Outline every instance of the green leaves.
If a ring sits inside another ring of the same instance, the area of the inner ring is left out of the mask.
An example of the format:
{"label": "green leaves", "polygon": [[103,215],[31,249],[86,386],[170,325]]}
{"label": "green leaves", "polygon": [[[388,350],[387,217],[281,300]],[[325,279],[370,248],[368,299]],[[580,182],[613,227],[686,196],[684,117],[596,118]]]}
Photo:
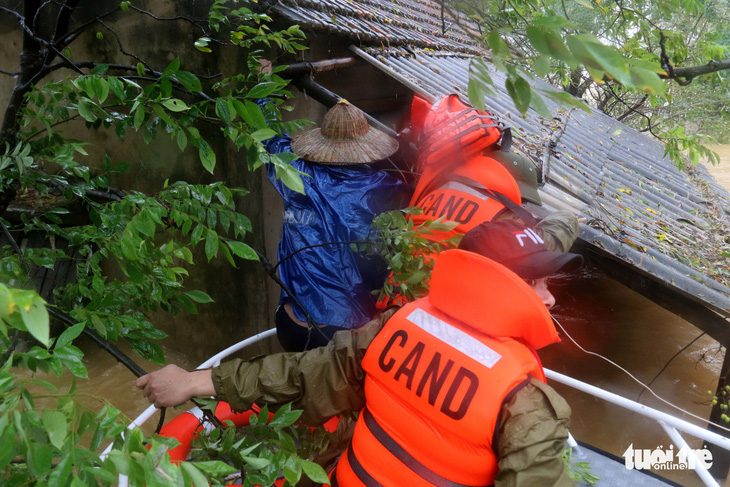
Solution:
{"label": "green leaves", "polygon": [[572,96],[568,92],[561,91],[543,90],[542,93],[543,93],[550,98],[554,99],[557,102],[567,106],[571,106],[575,107],[580,108],[589,113],[592,111],[589,106],[581,100]]}
{"label": "green leaves", "polygon": [[471,104],[476,108],[481,109],[485,109],[485,96],[495,96],[495,91],[491,88],[494,84],[492,80],[485,60],[478,58],[474,58],[471,62],[469,68],[468,98]]}
{"label": "green leaves", "polygon": [[163,100],[162,105],[166,107],[169,111],[178,112],[187,111],[189,108],[182,100],[171,98],[172,99]]}
{"label": "green leaves", "polygon": [[308,176],[298,171],[287,163],[283,162],[281,158],[282,154],[278,154],[274,157],[272,157],[272,161],[275,165],[275,169],[276,177],[281,179],[284,184],[291,189],[304,195],[305,193],[304,183],[301,176]]}
{"label": "green leaves", "polygon": [[519,76],[515,76],[507,79],[505,83],[506,88],[514,103],[517,109],[524,115],[530,106],[531,102],[531,88],[528,82],[523,78]]}
{"label": "green leaves", "polygon": [[201,37],[195,41],[194,45],[199,51],[207,53],[213,52],[212,51],[208,46],[211,40],[210,38],[206,37]]}
{"label": "green leaves", "polygon": [[64,443],[68,432],[68,425],[65,414],[60,411],[52,410],[44,410],[42,413],[42,423],[48,433],[52,445],[58,449],[62,449]]}
{"label": "green leaves", "polygon": [[526,28],[526,34],[533,47],[540,53],[564,62],[570,65],[575,65],[575,60],[571,52],[563,41],[561,33],[558,29],[552,28],[545,26],[528,25]]}
{"label": "green leaves", "polygon": [[[48,348],[50,330],[48,313],[45,307],[46,303],[36,292],[10,288],[0,282],[0,325],[4,322],[8,325],[20,331],[26,331],[44,346]],[[7,335],[6,331],[2,334]]]}
{"label": "green leaves", "polygon": [[[236,471],[242,471],[247,485],[272,485],[277,478],[283,475],[289,485],[295,485],[304,474],[316,483],[328,483],[327,475],[323,468],[313,461],[314,455],[323,453],[329,447],[329,434],[321,427],[314,429],[296,423],[302,412],[291,408],[291,404],[284,404],[272,415],[265,406],[258,415],[250,417],[250,424],[243,429],[242,434],[236,434],[236,428],[216,429],[208,433],[201,433],[192,443],[193,465],[206,473],[221,476]],[[231,466],[212,461],[219,458],[227,458]]]}
{"label": "green leaves", "polygon": [[580,35],[570,36],[567,41],[572,53],[578,61],[582,63],[594,73],[594,78],[600,81],[605,73],[620,83],[630,87],[634,87],[630,75],[627,61],[617,48],[611,46],[607,46],[600,42],[595,36],[588,34],[578,34]]}
{"label": "green leaves", "polygon": [[[31,154],[31,147],[29,144],[19,143],[10,151],[10,144],[6,142],[4,155],[0,155],[0,171],[9,170],[9,169],[21,176],[26,171],[34,167],[35,165],[35,161]],[[2,183],[4,176],[0,175],[0,183]]]}
{"label": "green leaves", "polygon": [[[579,93],[580,75],[587,73],[599,84],[608,82],[617,83],[629,90],[642,91],[655,96],[664,96],[665,85],[658,76],[661,71],[655,55],[631,58],[626,55],[634,49],[634,40],[627,37],[626,42],[618,40],[612,44],[604,40],[613,29],[618,29],[615,21],[604,30],[601,39],[583,30],[591,23],[584,15],[571,14],[571,19],[578,19],[575,23],[544,8],[529,9],[524,5],[513,5],[511,9],[497,13],[492,11],[491,20],[484,23],[491,27],[486,39],[491,51],[491,67],[506,74],[505,87],[517,110],[524,116],[530,106],[545,118],[552,116],[540,96],[527,81],[531,75],[526,71],[526,59],[530,60],[529,65],[539,77],[551,77],[554,85],[560,79],[558,75],[562,73],[562,83]],[[483,60],[476,60],[471,62],[468,91],[469,101],[477,108],[483,107],[484,96],[494,96],[491,92],[492,82]],[[625,24],[632,25],[637,24],[635,37],[645,35],[640,25],[641,16],[627,9],[621,11]],[[680,57],[687,49],[682,44],[683,39],[668,35],[667,46]],[[597,3],[594,9],[592,3],[578,3],[597,12],[585,15],[607,16],[616,15]],[[583,102],[550,94],[551,98],[563,105],[587,107]],[[487,14],[483,11],[479,11],[478,19]],[[512,26],[497,28],[493,25]],[[525,37],[530,45],[524,46]],[[524,38],[520,33],[524,28]]]}
{"label": "green leaves", "polygon": [[220,98],[216,100],[215,107],[216,114],[222,119],[224,123],[230,124],[233,119],[232,117],[230,100]]}
{"label": "green leaves", "polygon": [[445,248],[454,248],[457,242],[450,239],[440,242],[432,242],[424,237],[436,231],[450,231],[459,223],[453,222],[445,222],[441,219],[434,220],[430,219],[415,227],[413,221],[407,215],[423,214],[419,207],[411,207],[401,211],[396,210],[377,215],[373,221],[371,241],[365,244],[353,245],[354,250],[367,254],[377,254],[386,261],[392,274],[379,294],[379,299],[386,297],[398,297],[407,301],[424,296],[428,290],[428,280],[433,269],[434,257]]}
{"label": "green leaves", "polygon": [[244,259],[249,260],[259,260],[258,256],[254,250],[249,246],[245,243],[232,240],[227,240],[226,244],[235,255]]}
{"label": "green leaves", "polygon": [[213,174],[214,169],[216,164],[216,157],[215,153],[211,147],[208,142],[203,139],[196,139],[194,143],[198,145],[200,159],[204,167],[209,173]]}
{"label": "green leaves", "polygon": [[[281,66],[265,73],[258,70],[256,46],[278,46],[291,53],[304,48],[295,41],[304,37],[297,25],[278,32],[267,25],[270,19],[245,7],[231,11],[230,4],[214,1],[210,24],[225,25],[224,34],[200,38],[195,47],[204,52],[226,41],[245,47],[246,66],[233,77],[211,81],[183,69],[179,58],[161,63],[148,55],[128,76],[109,64],[91,62],[89,74],[56,81],[43,79],[28,93],[18,117],[17,136],[0,157],[0,186],[15,182],[42,201],[60,187],[67,199],[82,202],[89,219],[74,226],[63,225],[69,210],[51,210],[12,228],[13,233],[47,232],[61,248],[73,248],[73,255],[22,248],[22,258],[30,264],[52,268],[63,258],[76,267],[78,281],[55,290],[54,305],[73,325],[51,339],[47,304],[33,291],[16,289],[7,284],[28,280],[20,258],[8,246],[0,256],[0,348],[11,355],[0,375],[0,478],[21,484],[86,486],[115,484],[119,471],[129,476],[131,485],[210,485],[234,470],[221,461],[173,466],[164,453],[171,443],[130,431],[119,437],[124,428],[117,410],[108,407],[92,413],[76,407],[72,392],[52,391],[41,404],[24,384],[8,373],[9,364],[41,372],[87,377],[83,354],[74,344],[86,327],[113,342],[124,340],[144,358],[163,362],[162,350],[154,341],[165,337],[146,317],[183,311],[196,312],[196,306],[213,302],[207,292],[191,289],[186,280],[192,267],[222,254],[234,266],[237,258],[257,260],[257,253],[243,241],[252,228],[250,220],[236,209],[247,191],[221,183],[193,184],[173,180],[149,196],[126,188],[124,194],[113,191],[114,177],[128,164],[114,157],[115,144],[109,144],[110,154],[104,154],[108,134],[135,145],[139,139],[150,145],[167,136],[173,143],[162,147],[171,168],[177,160],[175,146],[182,152],[194,147],[204,170],[214,174],[222,134],[242,150],[241,163],[253,169],[274,161],[287,183],[304,191],[301,175],[291,168],[289,156],[267,154],[265,140],[304,124],[279,121],[287,83],[278,76]],[[256,473],[263,480],[273,479],[284,469],[291,480],[305,474],[324,480],[323,473],[310,463],[308,451],[298,460],[296,450],[310,430],[291,424],[299,413],[283,411],[273,421],[275,449],[251,444],[239,449],[263,470]],[[24,352],[10,350],[17,335],[40,342]],[[103,461],[93,451],[114,440],[113,452]],[[86,196],[90,191],[121,200],[102,203]],[[132,2],[119,2],[120,10],[131,14],[137,10]],[[240,441],[233,431],[226,438],[230,447]],[[89,143],[95,164],[84,162]],[[264,108],[252,100],[269,99]],[[69,48],[63,55],[76,60]],[[142,160],[146,168],[156,161]],[[49,384],[37,382],[35,389]]]}
{"label": "green leaves", "polygon": [[206,293],[201,291],[193,290],[195,291],[189,291],[184,294],[197,303],[210,303],[214,302],[212,298]]}
{"label": "green leaves", "polygon": [[267,81],[258,84],[251,88],[247,95],[246,94],[247,98],[256,99],[265,98],[285,85],[283,83]]}
{"label": "green leaves", "polygon": [[187,71],[179,70],[174,73],[173,77],[187,90],[193,92],[200,92],[202,89],[202,85],[198,77]]}

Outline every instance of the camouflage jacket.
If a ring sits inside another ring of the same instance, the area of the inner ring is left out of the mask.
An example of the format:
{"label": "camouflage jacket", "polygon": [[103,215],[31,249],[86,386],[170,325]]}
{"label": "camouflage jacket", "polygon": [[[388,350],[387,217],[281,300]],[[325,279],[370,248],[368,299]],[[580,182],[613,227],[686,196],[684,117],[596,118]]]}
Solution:
{"label": "camouflage jacket", "polygon": [[[365,374],[361,363],[369,344],[396,309],[390,308],[359,329],[338,332],[328,346],[300,353],[274,354],[250,361],[234,360],[222,364],[213,370],[212,376],[217,398],[229,402],[233,410],[247,410],[254,404],[268,404],[271,408],[291,401],[293,408],[304,410],[301,421],[311,425],[319,425],[336,415],[351,411],[360,411],[365,405],[364,384]],[[573,485],[564,467],[562,455],[567,443],[570,409],[565,400],[546,384],[533,380],[502,406],[497,445],[500,472],[495,480],[495,486],[564,486]]]}

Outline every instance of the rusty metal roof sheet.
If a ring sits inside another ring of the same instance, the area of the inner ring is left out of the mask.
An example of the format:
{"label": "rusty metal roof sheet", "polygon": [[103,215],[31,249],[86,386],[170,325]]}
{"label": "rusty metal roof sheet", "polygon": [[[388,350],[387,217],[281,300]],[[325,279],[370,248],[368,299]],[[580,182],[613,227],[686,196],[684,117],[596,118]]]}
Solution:
{"label": "rusty metal roof sheet", "polygon": [[306,29],[346,37],[355,42],[388,47],[402,47],[407,46],[454,52],[479,53],[483,51],[472,38],[479,35],[477,27],[465,18],[455,21],[442,14],[440,4],[431,1],[399,0],[385,2],[376,0],[284,0],[274,5],[273,10]]}
{"label": "rusty metal roof sheet", "polygon": [[[487,105],[503,123],[512,127],[516,148],[544,166],[550,180],[541,190],[545,203],[555,209],[571,209],[589,219],[582,229],[581,238],[586,243],[611,254],[615,257],[724,316],[730,316],[730,260],[724,256],[730,254],[730,193],[716,183],[703,166],[679,171],[665,155],[662,144],[595,110],[591,114],[578,109],[567,110],[545,97],[546,105],[556,117],[546,120],[530,109],[525,119],[519,115],[504,87],[504,76],[493,70],[492,76],[496,86],[496,96],[487,98]],[[426,51],[373,49],[368,52],[353,48],[360,55],[388,74],[430,99],[437,99],[447,93],[461,93],[466,100],[470,56],[452,54],[440,55]],[[556,90],[545,82],[533,81],[533,87],[539,90]]]}

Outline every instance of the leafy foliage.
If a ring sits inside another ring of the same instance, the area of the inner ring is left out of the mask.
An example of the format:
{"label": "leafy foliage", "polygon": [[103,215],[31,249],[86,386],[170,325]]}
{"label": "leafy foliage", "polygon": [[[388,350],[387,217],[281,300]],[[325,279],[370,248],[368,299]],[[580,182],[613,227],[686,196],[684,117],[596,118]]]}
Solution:
{"label": "leafy foliage", "polygon": [[[694,165],[703,158],[714,164],[719,162],[718,155],[704,147],[704,143],[728,139],[727,91],[730,86],[719,63],[728,59],[728,6],[726,0],[703,2],[684,0],[600,2],[588,1],[564,2],[523,0],[485,3],[460,0],[453,3],[454,8],[467,12],[485,33],[480,37],[491,51],[495,68],[506,74],[506,88],[518,110],[524,115],[530,107],[544,117],[552,117],[543,99],[547,97],[563,105],[579,106],[584,109],[596,108],[653,135],[666,143],[666,152],[681,169],[687,156]],[[468,95],[475,106],[482,104],[483,96],[493,83],[480,61],[473,61]],[[542,77],[564,92],[537,89],[526,83],[531,76]],[[707,69],[705,74],[692,74],[695,67]]]}
{"label": "leafy foliage", "polygon": [[712,406],[716,406],[719,404],[718,408],[722,411],[720,419],[725,423],[730,423],[730,416],[727,414],[729,406],[730,398],[728,394],[730,393],[730,385],[726,385],[723,387],[719,388],[719,395],[713,395],[712,391],[710,390],[707,391],[708,396],[712,397],[711,404],[712,402]]}
{"label": "leafy foliage", "polygon": [[433,269],[433,256],[448,248],[455,248],[461,236],[452,237],[441,242],[433,242],[425,237],[434,233],[452,230],[459,224],[455,222],[444,222],[443,217],[435,220],[430,219],[417,226],[407,215],[422,214],[423,210],[417,207],[410,207],[403,210],[394,210],[375,216],[372,226],[373,230],[369,242],[361,244],[353,244],[354,249],[361,252],[379,254],[386,262],[391,273],[390,279],[386,281],[379,293],[379,301],[386,297],[397,301],[410,301],[425,296],[428,291],[428,282]]}
{"label": "leafy foliage", "polygon": [[245,487],[257,485],[272,485],[282,474],[286,481],[285,485],[294,486],[305,475],[315,483],[329,483],[326,473],[322,467],[313,461],[316,454],[325,452],[330,443],[330,434],[321,427],[313,428],[296,424],[302,411],[292,410],[288,404],[279,408],[275,414],[270,414],[267,407],[263,407],[258,415],[251,415],[250,424],[239,433],[232,426],[225,429],[217,428],[207,433],[200,434],[192,443],[191,459],[200,467],[213,459],[226,458],[230,464],[229,475],[239,471]]}
{"label": "leafy foliage", "polygon": [[[0,370],[0,467],[4,486],[38,485],[65,486],[110,485],[117,483],[119,473],[128,476],[130,485],[209,485],[196,465],[186,463],[173,465],[165,453],[177,440],[159,438],[144,438],[139,429],[122,434],[126,429],[119,410],[106,403],[98,412],[83,411],[76,402],[75,384],[67,391],[61,391],[50,382],[38,380],[16,380],[8,361]],[[221,479],[214,474],[229,467],[218,460],[205,465],[205,470],[212,480]],[[109,440],[114,440],[114,448],[105,459],[94,453]],[[60,354],[61,346],[53,352]],[[37,348],[42,353],[46,349]]]}
{"label": "leafy foliage", "polygon": [[[12,288],[0,283],[0,334],[7,338],[9,333],[8,328],[27,332],[42,345],[48,346],[50,338],[49,318],[45,301],[33,291]],[[15,269],[14,275],[20,274],[19,270]]]}
{"label": "leafy foliage", "polygon": [[[243,240],[253,230],[250,220],[238,210],[238,203],[249,191],[219,182],[195,183],[179,180],[168,181],[154,194],[114,189],[114,179],[133,165],[103,153],[102,141],[109,136],[124,140],[137,136],[148,145],[165,136],[182,152],[194,150],[203,169],[214,176],[219,162],[213,147],[221,135],[243,153],[249,170],[272,163],[288,185],[302,190],[300,175],[287,164],[294,155],[267,153],[262,142],[282,131],[290,132],[304,122],[278,123],[281,108],[286,109],[287,83],[275,73],[260,71],[258,60],[270,46],[291,53],[304,48],[298,27],[272,30],[269,17],[254,10],[250,2],[213,1],[207,30],[195,44],[202,56],[224,45],[240,46],[247,60],[248,69],[229,78],[203,79],[174,59],[157,70],[154,63],[132,54],[137,63],[131,66],[78,61],[69,47],[63,51],[64,65],[73,65],[80,74],[72,78],[48,80],[17,87],[7,112],[13,125],[3,125],[0,159],[0,232],[11,241],[0,250],[0,348],[3,352],[0,380],[0,482],[4,485],[115,485],[118,473],[128,476],[130,485],[207,485],[222,481],[232,468],[214,459],[200,464],[172,464],[165,453],[175,440],[143,437],[139,429],[127,432],[117,410],[107,403],[99,412],[83,411],[75,401],[75,387],[61,392],[49,382],[19,379],[16,371],[21,368],[61,375],[66,370],[81,380],[88,376],[81,351],[73,344],[82,333],[93,333],[110,342],[127,341],[142,356],[160,363],[165,359],[156,341],[165,336],[148,317],[155,311],[196,313],[199,305],[213,302],[210,296],[185,284],[191,268],[222,256],[235,268],[238,259],[255,260],[258,254]],[[31,266],[52,267],[65,260],[75,266],[78,281],[56,289],[50,306],[32,287]],[[4,198],[11,199],[19,193],[49,204],[41,211],[23,213],[21,219],[4,219]],[[109,17],[115,15],[119,24],[146,13],[130,1],[122,4],[80,28],[102,25],[110,30]],[[289,477],[305,474],[321,479],[324,472],[303,459],[295,460],[296,448],[289,448],[284,472]],[[48,249],[22,248],[14,242],[19,235],[46,234],[52,243]],[[271,429],[289,427],[296,413],[285,409],[272,420]],[[38,59],[45,66],[36,76],[52,73],[51,58]],[[99,457],[98,448],[113,440],[113,448],[106,457]],[[51,332],[51,315],[63,324],[59,335]],[[88,154],[102,152],[98,163]],[[57,33],[69,30],[59,23]],[[113,31],[121,47],[120,34]]]}
{"label": "leafy foliage", "polygon": [[590,464],[586,462],[573,462],[573,452],[572,448],[566,448],[563,453],[562,457],[566,471],[567,471],[570,478],[575,482],[579,482],[583,481],[589,485],[596,485],[600,478],[600,477],[590,471],[591,469]]}

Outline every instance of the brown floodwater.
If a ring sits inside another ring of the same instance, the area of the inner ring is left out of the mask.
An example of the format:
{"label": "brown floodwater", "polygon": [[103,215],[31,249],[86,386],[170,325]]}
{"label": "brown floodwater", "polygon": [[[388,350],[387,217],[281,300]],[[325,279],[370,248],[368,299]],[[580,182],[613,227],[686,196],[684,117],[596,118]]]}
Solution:
{"label": "brown floodwater", "polygon": [[[709,417],[710,406],[707,391],[714,390],[724,354],[717,343],[692,325],[597,271],[586,267],[578,276],[551,282],[558,304],[554,310],[555,317],[581,346],[613,361],[645,383],[654,380],[652,387],[657,394],[683,409],[704,418]],[[620,456],[631,443],[636,448],[668,447],[669,439],[654,422],[558,384],[553,384],[573,407],[572,432],[577,439]],[[83,400],[92,409],[99,408],[106,400],[132,419],[145,410],[148,404],[134,386],[135,376],[105,352],[89,342],[82,342],[81,347],[85,354],[84,361],[89,371],[90,381],[79,381],[78,390],[90,396]],[[581,351],[561,332],[562,342],[544,349],[541,354],[546,367],[633,399],[638,399],[642,388],[615,366]],[[722,165],[708,168],[724,187],[730,188],[730,145],[716,148],[724,159]],[[167,343],[166,360],[192,370],[198,365],[183,354],[175,351],[175,343]],[[689,487],[703,485],[693,473],[664,472],[667,477]],[[673,414],[677,412],[645,392],[640,398],[642,403]],[[158,419],[155,415],[144,429],[151,433]],[[157,365],[139,361],[145,370],[154,370]],[[182,412],[169,410],[168,419]],[[687,437],[694,449],[701,446]]]}
{"label": "brown floodwater", "polygon": [[[705,427],[706,424],[682,413],[652,396],[616,365],[625,369],[640,381],[649,384],[657,395],[685,411],[703,418],[709,418],[711,406],[708,390],[715,391],[725,351],[719,344],[690,323],[669,312],[635,292],[589,268],[584,268],[579,275],[566,280],[554,281],[552,285],[558,303],[552,313],[579,345],[612,361],[615,365],[582,351],[561,331],[562,342],[542,350],[541,356],[546,367]],[[662,429],[653,421],[559,384],[552,384],[567,399],[573,410],[571,430],[576,439],[621,456],[632,443],[636,449],[668,448],[670,441]],[[730,145],[712,147],[722,158],[719,166],[708,166],[708,170],[719,183],[730,190]],[[664,471],[657,473],[688,487],[704,485],[693,472]],[[701,442],[688,435],[683,436],[693,448],[701,448]]]}
{"label": "brown floodwater", "polygon": [[[589,268],[584,268],[579,275],[566,280],[553,281],[552,286],[558,302],[552,313],[573,339],[585,349],[613,361],[616,365],[580,350],[561,329],[562,341],[541,351],[543,366],[703,426],[701,422],[680,413],[645,392],[639,396],[643,388],[617,366],[624,368],[639,380],[647,384],[653,381],[651,387],[658,395],[684,410],[704,418],[710,417],[710,401],[707,390],[714,391],[724,355],[715,341],[690,324],[622,285]],[[620,457],[631,444],[636,448],[654,449],[661,446],[669,448],[669,439],[656,422],[560,384],[551,384],[565,397],[573,410],[571,432],[576,439],[610,452]],[[703,485],[693,473],[662,472],[664,476],[687,486]],[[694,449],[702,445],[687,435],[686,439]]]}
{"label": "brown floodwater", "polygon": [[[120,410],[127,424],[146,409],[149,404],[135,386],[136,376],[107,352],[91,341],[82,337],[77,344],[84,354],[83,362],[88,372],[88,380],[76,379],[77,400],[83,407],[93,410],[99,410],[107,404]],[[52,374],[39,373],[33,374],[26,370],[18,375],[22,378],[31,378],[49,381],[56,385],[61,392],[68,391],[74,379],[67,371],[59,378]],[[199,365],[194,363],[186,356],[167,347],[165,353],[168,363],[174,363],[188,369],[193,369]],[[144,360],[134,353],[129,346],[119,343],[119,348],[145,371],[149,372],[161,367],[161,365]],[[156,414],[142,428],[147,433],[153,433],[160,415]],[[188,408],[179,409],[169,408],[166,412],[166,420],[171,419]],[[48,392],[43,389],[38,392]],[[37,406],[42,407],[41,401]]]}
{"label": "brown floodwater", "polygon": [[713,166],[708,164],[706,166],[714,178],[724,187],[730,189],[730,145],[719,145],[717,146],[710,146],[708,147],[719,154],[721,160],[720,164]]}

